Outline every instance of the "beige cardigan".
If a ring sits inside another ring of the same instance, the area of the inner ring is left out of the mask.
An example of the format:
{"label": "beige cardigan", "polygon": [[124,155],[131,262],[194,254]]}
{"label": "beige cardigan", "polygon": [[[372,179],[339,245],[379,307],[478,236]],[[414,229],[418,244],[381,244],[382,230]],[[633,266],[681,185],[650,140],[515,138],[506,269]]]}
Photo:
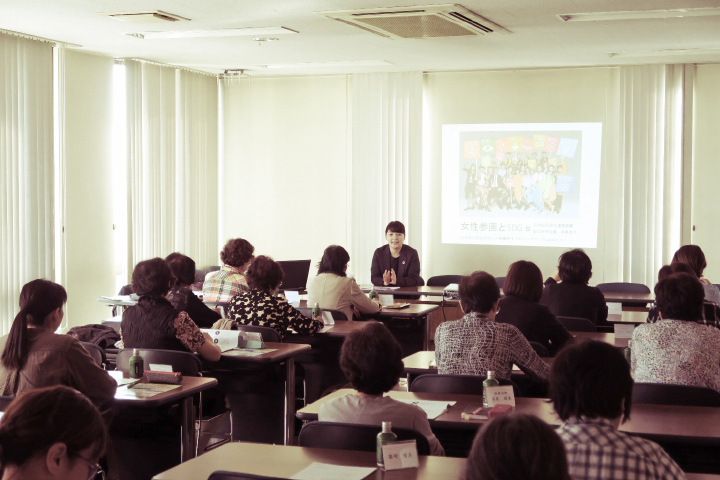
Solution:
{"label": "beige cardigan", "polygon": [[309,280],[307,287],[308,295],[308,306],[313,307],[315,303],[318,303],[320,308],[341,310],[346,315],[349,321],[353,319],[353,304],[361,313],[368,314],[376,313],[380,311],[380,306],[376,303],[372,302],[361,290],[353,278],[342,277],[332,273],[322,273]]}

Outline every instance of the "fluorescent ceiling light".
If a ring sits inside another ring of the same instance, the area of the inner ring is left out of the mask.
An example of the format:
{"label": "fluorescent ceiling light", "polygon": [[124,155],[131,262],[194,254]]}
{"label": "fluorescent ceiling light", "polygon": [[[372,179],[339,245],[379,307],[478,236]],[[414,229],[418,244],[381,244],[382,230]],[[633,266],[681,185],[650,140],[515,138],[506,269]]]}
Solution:
{"label": "fluorescent ceiling light", "polygon": [[658,10],[625,11],[603,12],[596,12],[565,14],[560,14],[556,15],[564,22],[590,21],[604,21],[625,20],[648,19],[680,18],[685,17],[712,16],[720,15],[720,8],[714,7],[709,8],[685,8]]}
{"label": "fluorescent ceiling light", "polygon": [[720,54],[720,48],[686,48],[684,49],[668,49],[658,50],[636,51],[630,51],[610,52],[606,55],[610,57],[653,57],[658,56],[658,57],[678,55],[718,54]]}
{"label": "fluorescent ceiling light", "polygon": [[279,64],[257,65],[255,66],[257,67],[269,69],[280,69],[303,68],[343,67],[372,66],[382,66],[393,65],[387,61],[369,60],[365,61],[350,61],[328,62],[316,62],[292,64]]}
{"label": "fluorescent ceiling light", "polygon": [[217,37],[249,36],[262,37],[270,35],[295,34],[299,32],[283,27],[262,27],[258,28],[245,28],[229,29],[207,30],[179,31],[151,32],[147,32],[131,33],[126,35],[135,36],[139,38],[148,39],[196,38]]}

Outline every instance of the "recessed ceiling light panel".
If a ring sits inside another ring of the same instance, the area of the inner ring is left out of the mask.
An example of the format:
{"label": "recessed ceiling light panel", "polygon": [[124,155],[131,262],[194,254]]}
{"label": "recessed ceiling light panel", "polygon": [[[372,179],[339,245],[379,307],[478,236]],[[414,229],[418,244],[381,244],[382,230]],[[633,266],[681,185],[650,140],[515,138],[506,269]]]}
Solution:
{"label": "recessed ceiling light panel", "polygon": [[181,31],[151,32],[146,32],[128,33],[127,35],[135,36],[139,38],[148,39],[160,39],[193,38],[226,37],[242,36],[265,37],[271,35],[294,34],[299,32],[284,27],[261,27],[259,28],[244,28],[228,29],[206,30]]}
{"label": "recessed ceiling light panel", "polygon": [[655,19],[714,16],[720,15],[720,8],[715,7],[709,8],[696,8],[676,9],[654,10],[623,11],[601,12],[574,13],[570,14],[560,14],[556,16],[565,22],[613,21],[622,20]]}

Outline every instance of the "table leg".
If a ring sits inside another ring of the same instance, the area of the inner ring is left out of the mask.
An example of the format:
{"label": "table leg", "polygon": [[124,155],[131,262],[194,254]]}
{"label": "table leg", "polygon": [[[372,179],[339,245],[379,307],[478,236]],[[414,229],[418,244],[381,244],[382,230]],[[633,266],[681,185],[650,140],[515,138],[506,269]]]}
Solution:
{"label": "table leg", "polygon": [[292,445],[294,441],[295,419],[295,371],[294,360],[292,357],[287,360],[286,365],[285,396],[285,445]]}
{"label": "table leg", "polygon": [[196,450],[195,445],[195,423],[193,397],[191,396],[182,400],[181,439],[181,461],[183,462],[195,457]]}

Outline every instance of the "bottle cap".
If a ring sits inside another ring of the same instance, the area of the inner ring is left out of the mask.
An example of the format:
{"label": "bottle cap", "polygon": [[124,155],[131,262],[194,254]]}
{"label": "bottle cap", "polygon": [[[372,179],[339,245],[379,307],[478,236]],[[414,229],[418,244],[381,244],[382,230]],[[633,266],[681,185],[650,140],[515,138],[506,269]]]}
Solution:
{"label": "bottle cap", "polygon": [[392,426],[392,422],[390,421],[383,421],[382,424],[382,431],[384,432],[388,432],[391,430]]}
{"label": "bottle cap", "polygon": [[317,302],[315,302],[314,307],[317,308],[319,307],[319,303]]}
{"label": "bottle cap", "polygon": [[139,355],[139,350],[138,348],[134,348],[133,351],[133,356],[139,356],[140,354]]}
{"label": "bottle cap", "polygon": [[487,373],[487,377],[488,379],[496,377],[495,376],[495,372],[493,371],[488,371]]}

